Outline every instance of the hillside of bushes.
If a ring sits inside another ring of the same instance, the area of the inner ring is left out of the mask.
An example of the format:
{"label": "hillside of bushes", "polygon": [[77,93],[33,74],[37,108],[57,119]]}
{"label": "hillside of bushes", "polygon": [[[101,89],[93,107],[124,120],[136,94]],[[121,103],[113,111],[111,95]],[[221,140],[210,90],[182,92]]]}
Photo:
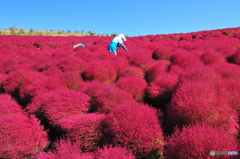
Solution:
{"label": "hillside of bushes", "polygon": [[[0,158],[9,159],[19,158],[54,159],[120,159],[153,159],[158,158],[165,159],[212,158],[209,151],[239,151],[240,145],[239,130],[240,96],[240,27],[187,33],[151,35],[134,37],[127,37],[125,44],[129,52],[121,48],[117,49],[117,56],[106,50],[113,37],[105,36],[36,36],[0,35],[0,146]],[[239,158],[239,155],[216,155],[215,158]],[[79,43],[85,44],[85,48],[80,46],[73,50],[73,47]]]}

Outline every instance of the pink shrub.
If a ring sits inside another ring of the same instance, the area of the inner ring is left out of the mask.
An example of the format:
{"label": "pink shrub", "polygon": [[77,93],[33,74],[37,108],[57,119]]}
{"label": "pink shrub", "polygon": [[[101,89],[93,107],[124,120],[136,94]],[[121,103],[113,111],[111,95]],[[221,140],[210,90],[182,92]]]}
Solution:
{"label": "pink shrub", "polygon": [[38,154],[37,154],[36,158],[39,159],[69,159],[67,158],[76,159],[93,159],[93,155],[89,153],[90,154],[85,153],[87,154],[82,153],[82,151],[80,149],[79,145],[75,143],[71,143],[71,141],[67,139],[66,140],[62,139],[58,142],[55,142],[53,145],[54,149],[52,150],[54,151],[42,152]]}
{"label": "pink shrub", "polygon": [[174,128],[177,124],[180,128],[184,125],[198,123],[207,123],[215,126],[227,132],[228,134],[233,135],[237,134],[238,132],[236,128],[238,128],[238,116],[237,112],[228,105],[228,100],[225,95],[225,90],[220,88],[216,88],[216,87],[206,82],[188,82],[179,86],[174,94],[170,104],[167,111],[168,117],[168,123],[169,127]]}
{"label": "pink shrub", "polygon": [[196,65],[187,68],[183,71],[179,77],[180,77],[180,83],[186,83],[190,81],[194,82],[197,81],[201,81],[206,82],[214,86],[218,85],[222,83],[222,79],[221,78],[214,69],[209,66],[203,65]]}
{"label": "pink shrub", "polygon": [[161,45],[159,46],[154,50],[153,54],[153,58],[157,60],[169,60],[172,52],[172,50],[169,46]]}
{"label": "pink shrub", "polygon": [[178,65],[182,68],[185,68],[190,65],[195,65],[201,63],[200,59],[194,55],[184,50],[180,50],[182,49],[174,51],[171,55],[170,60],[174,65]]}
{"label": "pink shrub", "polygon": [[98,159],[135,159],[135,155],[134,157],[133,154],[129,152],[125,149],[121,147],[109,147],[105,146],[101,149],[100,149],[93,154],[95,154],[95,158]]}
{"label": "pink shrub", "polygon": [[42,108],[43,106],[47,104],[48,100],[52,95],[52,92],[48,92],[46,93],[40,93],[33,97],[30,103],[28,104],[27,105],[25,109],[29,114],[35,114],[39,113],[39,112]]}
{"label": "pink shrub", "polygon": [[209,50],[207,51],[203,54],[200,56],[200,59],[206,64],[218,63],[222,63],[226,62],[225,57],[223,56],[219,53],[213,50]]}
{"label": "pink shrub", "polygon": [[69,56],[62,58],[58,60],[57,66],[63,71],[74,71],[80,74],[84,72],[87,67],[87,63],[83,60],[80,58],[78,58],[74,56]]}
{"label": "pink shrub", "polygon": [[48,139],[47,132],[43,131],[43,127],[39,125],[39,123],[35,117],[34,116],[30,116],[30,118],[27,117],[23,115],[11,115],[0,118],[0,157],[3,158],[30,158],[34,157],[37,152],[41,151],[48,146]]}
{"label": "pink shrub", "polygon": [[129,67],[124,68],[124,70],[121,75],[120,77],[129,77],[127,76],[135,77],[144,78],[144,74],[145,75],[142,69],[138,67],[133,66],[129,66]]}
{"label": "pink shrub", "polygon": [[166,73],[167,69],[165,62],[166,61],[160,60],[162,61],[158,61],[153,64],[147,72],[147,78],[148,82],[151,82],[155,80],[157,76],[159,76],[165,73]]}
{"label": "pink shrub", "polygon": [[173,93],[174,92],[178,82],[178,75],[172,74],[164,74],[159,76],[152,82],[151,82],[149,87],[148,88],[148,92],[150,100],[151,98],[151,103],[156,106],[160,107],[166,104],[171,100]]}
{"label": "pink shrub", "polygon": [[110,83],[114,83],[117,77],[117,72],[115,68],[114,67],[113,63],[110,61],[103,60],[105,61],[103,61],[98,60],[90,62],[88,67],[85,72],[84,76],[86,80],[90,81],[95,80],[95,79],[100,81],[101,82]]}
{"label": "pink shrub", "polygon": [[10,115],[25,115],[26,113],[22,110],[21,106],[17,104],[17,102],[13,100],[11,96],[8,94],[0,94],[0,118]]}
{"label": "pink shrub", "polygon": [[101,83],[97,80],[94,80],[90,82],[86,82],[82,88],[81,87],[81,91],[91,97],[95,97],[97,93],[98,94],[102,88],[103,87],[105,87],[109,85],[105,83]]}
{"label": "pink shrub", "polygon": [[233,56],[232,60],[235,64],[240,65],[240,47]]}
{"label": "pink shrub", "polygon": [[211,65],[212,69],[213,67],[218,74],[219,72],[219,75],[223,78],[232,78],[238,80],[240,79],[240,66],[234,64],[226,63],[217,63],[219,64],[215,64]]}
{"label": "pink shrub", "polygon": [[117,56],[115,60],[113,61],[114,65],[114,67],[117,71],[118,76],[120,76],[123,72],[129,65],[127,58],[124,56]]}
{"label": "pink shrub", "polygon": [[92,107],[93,110],[98,112],[101,113],[108,113],[118,104],[124,104],[128,103],[132,101],[134,101],[131,94],[126,91],[123,90],[119,88],[117,88],[113,85],[110,85],[103,87],[96,95],[93,102]]}
{"label": "pink shrub", "polygon": [[144,53],[139,53],[135,52],[137,53],[132,53],[131,57],[129,59],[129,64],[133,66],[136,66],[142,68],[145,72],[148,71],[148,70],[152,65],[154,61],[148,54]]}
{"label": "pink shrub", "polygon": [[[176,130],[167,141],[166,146],[166,150],[164,154],[165,157],[169,159],[184,158],[202,158],[207,159],[214,158],[210,156],[210,151],[214,150],[215,151],[238,151],[238,144],[236,140],[234,138],[214,127],[212,127],[206,124],[202,124],[204,125],[197,125],[185,127],[181,130],[183,131]],[[237,156],[227,156],[223,155],[223,156],[216,155],[213,157],[222,158],[237,158]]]}
{"label": "pink shrub", "polygon": [[229,78],[225,79],[223,79],[224,87],[225,85],[226,90],[225,94],[226,94],[229,101],[229,106],[231,106],[234,110],[235,108],[240,115],[240,79],[238,80],[233,79]]}
{"label": "pink shrub", "polygon": [[64,86],[68,87],[71,90],[76,90],[83,86],[84,82],[80,74],[74,71],[66,71],[68,72],[64,72],[60,77],[61,80]]}
{"label": "pink shrub", "polygon": [[90,106],[88,102],[90,98],[90,97],[83,93],[79,91],[72,91],[65,89],[57,91],[51,93],[51,94],[44,105],[42,107],[42,111],[47,119],[48,119],[53,126],[59,126],[62,120],[66,117],[74,115],[82,115],[86,113],[89,110]]}
{"label": "pink shrub", "polygon": [[73,124],[72,127],[67,130],[67,137],[70,139],[74,142],[78,143],[80,145],[82,150],[86,152],[94,151],[97,147],[103,146],[103,141],[104,135],[102,132],[102,122],[104,118],[105,120],[105,115],[101,114],[92,113],[90,114],[86,114],[82,116],[77,118]]}
{"label": "pink shrub", "polygon": [[136,101],[143,101],[145,96],[145,92],[147,87],[147,84],[145,80],[141,78],[137,77],[121,77],[117,83],[116,84],[117,87],[122,89],[130,93]]}
{"label": "pink shrub", "polygon": [[181,74],[183,70],[180,66],[176,65],[170,65],[169,69],[169,73],[171,73],[179,75]]}
{"label": "pink shrub", "polygon": [[128,103],[130,104],[120,105],[116,106],[113,110],[104,121],[105,126],[104,130],[108,138],[108,142],[112,143],[114,145],[118,145],[126,148],[132,151],[136,157],[148,158],[151,156],[156,156],[162,154],[163,148],[163,136],[158,119],[156,110],[148,106],[143,104],[133,103]]}

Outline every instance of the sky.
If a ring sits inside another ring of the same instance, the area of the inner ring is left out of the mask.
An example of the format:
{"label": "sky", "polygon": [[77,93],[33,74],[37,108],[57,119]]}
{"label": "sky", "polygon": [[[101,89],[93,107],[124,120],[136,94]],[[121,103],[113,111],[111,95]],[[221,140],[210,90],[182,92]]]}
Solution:
{"label": "sky", "polygon": [[219,29],[240,27],[240,0],[85,0],[42,0],[38,1],[22,0],[0,0],[0,29],[9,29],[10,27],[14,27],[18,29],[22,28],[25,30],[39,30],[72,31],[86,32],[90,31],[99,34],[104,34],[121,33],[128,36],[138,36],[164,34],[185,33]]}

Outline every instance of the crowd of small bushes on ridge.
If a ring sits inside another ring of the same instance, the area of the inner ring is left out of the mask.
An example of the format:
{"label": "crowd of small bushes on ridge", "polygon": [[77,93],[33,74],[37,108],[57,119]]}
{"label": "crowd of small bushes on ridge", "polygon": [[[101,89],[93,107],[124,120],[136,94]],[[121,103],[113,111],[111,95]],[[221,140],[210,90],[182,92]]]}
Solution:
{"label": "crowd of small bushes on ridge", "polygon": [[90,30],[91,31],[85,31],[83,30],[79,31],[77,30],[73,31],[67,30],[69,31],[61,30],[56,31],[51,29],[52,30],[33,30],[35,29],[26,30],[23,28],[17,29],[17,28],[13,26],[8,29],[0,29],[0,35],[20,35],[37,36],[41,36],[39,35],[48,36],[114,36],[112,37],[117,36],[117,33],[108,34],[102,33],[101,34],[94,32]]}
{"label": "crowd of small bushes on ridge", "polygon": [[[125,44],[129,51],[127,52],[121,48],[117,50],[117,56],[106,50],[113,37],[109,36],[34,36],[0,35],[0,153],[0,158],[7,159],[21,158],[48,159],[120,159],[153,159],[157,158],[166,159],[188,158],[211,159],[210,151],[239,151],[240,145],[239,131],[240,95],[240,27],[180,34],[149,35],[134,37],[127,37]],[[221,156],[215,158],[239,158],[239,155]],[[72,48],[79,43],[83,43],[86,47]]]}

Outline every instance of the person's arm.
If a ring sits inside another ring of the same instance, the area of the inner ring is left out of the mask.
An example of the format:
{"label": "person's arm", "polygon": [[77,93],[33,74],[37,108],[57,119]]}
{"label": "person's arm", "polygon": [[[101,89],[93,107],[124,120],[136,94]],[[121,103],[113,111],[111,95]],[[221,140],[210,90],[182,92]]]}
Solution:
{"label": "person's arm", "polygon": [[128,53],[128,50],[122,42],[120,45],[119,43],[119,46],[126,50]]}

